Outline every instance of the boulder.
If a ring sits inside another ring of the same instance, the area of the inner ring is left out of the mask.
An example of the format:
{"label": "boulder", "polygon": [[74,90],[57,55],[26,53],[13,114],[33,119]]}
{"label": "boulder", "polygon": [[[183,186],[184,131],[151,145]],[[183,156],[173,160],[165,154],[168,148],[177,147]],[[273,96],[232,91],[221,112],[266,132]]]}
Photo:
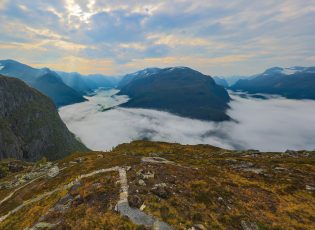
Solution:
{"label": "boulder", "polygon": [[149,179],[154,178],[155,174],[152,172],[148,170],[149,171],[143,170],[141,170],[137,172],[137,175],[141,178],[145,180]]}
{"label": "boulder", "polygon": [[55,167],[50,168],[47,173],[48,177],[52,178],[57,176],[59,174],[59,170],[60,171],[58,166],[53,166]]}
{"label": "boulder", "polygon": [[308,185],[305,186],[306,190],[311,191],[315,191],[315,187]]}
{"label": "boulder", "polygon": [[159,197],[164,199],[168,197],[170,193],[169,192],[167,188],[167,185],[165,183],[161,183],[159,184],[155,184],[153,188],[152,187],[151,192]]}
{"label": "boulder", "polygon": [[248,221],[243,220],[241,221],[241,225],[243,229],[244,230],[259,230],[259,229],[256,223]]}
{"label": "boulder", "polygon": [[140,179],[138,182],[139,185],[141,186],[145,186],[146,184],[144,180]]}
{"label": "boulder", "polygon": [[207,229],[203,226],[205,225],[200,224],[196,224],[195,226],[194,224],[194,228],[197,230],[205,230]]}
{"label": "boulder", "polygon": [[143,202],[139,196],[135,195],[136,196],[129,196],[128,199],[129,204],[131,207],[140,208],[143,203]]}
{"label": "boulder", "polygon": [[23,170],[23,165],[13,162],[11,162],[8,164],[8,168],[10,172],[14,173],[19,172]]}

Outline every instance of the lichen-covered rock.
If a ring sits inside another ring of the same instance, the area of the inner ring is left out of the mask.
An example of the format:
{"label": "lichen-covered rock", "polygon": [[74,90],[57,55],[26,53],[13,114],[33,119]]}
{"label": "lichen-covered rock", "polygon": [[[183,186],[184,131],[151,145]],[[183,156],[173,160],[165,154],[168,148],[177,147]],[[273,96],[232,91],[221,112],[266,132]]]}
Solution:
{"label": "lichen-covered rock", "polygon": [[166,184],[165,183],[161,183],[159,184],[155,184],[153,188],[152,187],[151,192],[159,197],[164,199],[168,197],[170,194],[169,190],[168,189]]}
{"label": "lichen-covered rock", "polygon": [[259,230],[259,229],[256,223],[243,220],[241,221],[241,225],[243,229],[244,230]]}

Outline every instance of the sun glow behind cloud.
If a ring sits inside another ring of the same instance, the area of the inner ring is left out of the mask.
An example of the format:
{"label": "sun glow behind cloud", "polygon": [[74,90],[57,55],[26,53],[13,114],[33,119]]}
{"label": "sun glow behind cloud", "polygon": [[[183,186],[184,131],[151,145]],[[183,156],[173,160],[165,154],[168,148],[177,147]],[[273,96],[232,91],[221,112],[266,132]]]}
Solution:
{"label": "sun glow behind cloud", "polygon": [[[78,69],[91,73],[99,71],[106,74],[120,74],[136,70],[140,67],[182,65],[187,65],[208,74],[251,74],[259,72],[270,66],[310,65],[314,63],[313,55],[315,35],[314,25],[315,17],[315,0],[253,1],[230,1],[226,0],[196,1],[192,2],[187,0],[163,1],[148,0],[144,1],[126,0],[119,1],[81,0],[60,0],[45,2],[38,0],[29,1],[15,0],[8,1],[2,0],[0,4],[0,27],[2,34],[0,41],[0,59],[11,58],[27,63],[56,68],[62,70],[70,69],[74,71]],[[110,66],[98,67],[101,63],[110,63]],[[66,66],[65,60],[71,60],[70,67]],[[84,67],[88,62],[89,66]]]}

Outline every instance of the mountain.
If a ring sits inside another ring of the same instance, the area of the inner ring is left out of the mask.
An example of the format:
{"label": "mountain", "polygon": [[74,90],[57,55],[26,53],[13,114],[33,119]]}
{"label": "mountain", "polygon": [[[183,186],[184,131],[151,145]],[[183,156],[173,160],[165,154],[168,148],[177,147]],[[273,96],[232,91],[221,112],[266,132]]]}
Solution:
{"label": "mountain", "polygon": [[58,74],[61,78],[64,83],[82,94],[85,94],[90,93],[97,89],[101,87],[104,88],[115,88],[119,82],[120,78],[116,77],[110,77],[99,74],[83,75],[79,73],[74,72],[70,73],[65,72],[57,71]]}
{"label": "mountain", "polygon": [[80,93],[66,85],[55,72],[51,71],[48,72],[40,77],[35,81],[30,84],[33,87],[46,95],[52,99],[56,106],[58,106],[58,107],[86,101],[86,99],[84,99]]}
{"label": "mountain", "polygon": [[276,153],[269,153],[254,151],[234,151],[217,148],[209,145],[183,145],[159,142],[137,141],[128,144],[123,144],[108,152],[91,152],[84,154],[75,154],[58,161],[29,163],[14,161],[0,162],[2,173],[0,180],[0,229],[6,230],[19,229],[129,229],[133,230],[148,229],[193,229],[197,230],[212,229],[220,230],[295,229],[314,229],[315,186],[314,181],[315,152],[307,151]]}
{"label": "mountain", "polygon": [[250,93],[255,93],[276,94],[292,99],[315,99],[315,67],[293,67],[287,68],[276,67],[265,70],[266,71],[253,77],[252,79],[244,80],[240,80],[231,87],[232,90],[237,90],[246,91]]}
{"label": "mountain", "polygon": [[147,77],[158,73],[163,69],[157,68],[147,68],[142,70],[141,70],[134,73],[128,74],[124,76],[121,80],[118,85],[118,88],[122,88],[131,82],[131,81],[143,78],[143,77]]}
{"label": "mountain", "polygon": [[65,84],[58,75],[57,73],[52,71],[47,68],[40,69],[36,69],[21,63],[11,60],[0,60],[0,74],[5,76],[18,78],[22,80],[30,86],[35,88],[53,100],[56,106],[60,107],[61,106],[82,102],[86,100],[81,94]]}
{"label": "mountain", "polygon": [[48,70],[47,68],[43,69],[36,69],[24,64],[18,62],[13,60],[0,60],[0,74],[2,75],[6,75],[15,77],[20,79],[29,84],[29,83],[34,81],[37,78],[41,76],[47,72]]}
{"label": "mountain", "polygon": [[151,69],[147,69],[131,74],[126,75],[119,84],[120,91],[119,95],[127,95],[132,99],[121,106],[125,107],[155,109],[156,109],[170,112],[182,116],[196,119],[218,121],[228,120],[229,118],[226,112],[230,98],[226,90],[222,87],[216,84],[212,78],[201,73],[186,67],[177,67],[173,68],[158,69],[156,68]]}
{"label": "mountain", "polygon": [[216,81],[216,83],[226,88],[228,88],[236,83],[237,81],[245,79],[249,79],[252,77],[244,76],[216,76],[212,78]]}
{"label": "mountain", "polygon": [[228,88],[229,86],[228,82],[223,78],[219,77],[215,77],[217,76],[213,77],[213,79],[217,85],[223,86],[224,88]]}
{"label": "mountain", "polygon": [[13,158],[31,161],[38,160],[44,156],[49,159],[55,159],[63,157],[74,151],[87,150],[80,142],[76,140],[74,136],[62,122],[52,101],[46,96],[34,89],[28,86],[21,80],[0,75],[0,159],[7,158]]}

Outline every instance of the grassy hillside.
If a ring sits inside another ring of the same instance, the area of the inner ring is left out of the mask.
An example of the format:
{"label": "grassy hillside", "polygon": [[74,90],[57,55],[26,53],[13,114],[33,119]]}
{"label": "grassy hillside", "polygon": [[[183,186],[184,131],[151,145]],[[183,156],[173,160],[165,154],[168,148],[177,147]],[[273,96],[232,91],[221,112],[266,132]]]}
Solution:
{"label": "grassy hillside", "polygon": [[[34,226],[49,226],[55,229],[151,229],[150,225],[142,226],[133,221],[129,213],[121,215],[125,210],[119,209],[122,200],[126,198],[133,213],[141,212],[142,220],[150,216],[158,223],[174,229],[216,229],[314,229],[315,203],[314,189],[315,181],[315,152],[311,152],[263,153],[255,151],[230,151],[206,145],[195,146],[143,141],[137,141],[129,144],[123,144],[108,152],[94,152],[84,155],[77,154],[55,162],[24,163],[15,161],[15,165],[21,165],[20,171],[9,169],[9,162],[1,162],[1,169],[7,173],[0,181],[0,200],[4,199],[15,189],[22,188],[0,205],[0,218],[26,201],[26,205],[0,222],[0,229],[21,229]],[[43,176],[23,187],[23,183],[15,187],[5,188],[9,183],[30,173],[42,172]],[[54,165],[58,165],[61,171],[54,177],[47,177],[45,173]],[[39,200],[32,199],[61,187],[61,189]],[[80,174],[82,178],[71,184]],[[101,173],[94,175],[90,172],[99,172],[105,170]],[[127,181],[123,181],[124,171]],[[128,187],[122,186],[126,182]]]}

